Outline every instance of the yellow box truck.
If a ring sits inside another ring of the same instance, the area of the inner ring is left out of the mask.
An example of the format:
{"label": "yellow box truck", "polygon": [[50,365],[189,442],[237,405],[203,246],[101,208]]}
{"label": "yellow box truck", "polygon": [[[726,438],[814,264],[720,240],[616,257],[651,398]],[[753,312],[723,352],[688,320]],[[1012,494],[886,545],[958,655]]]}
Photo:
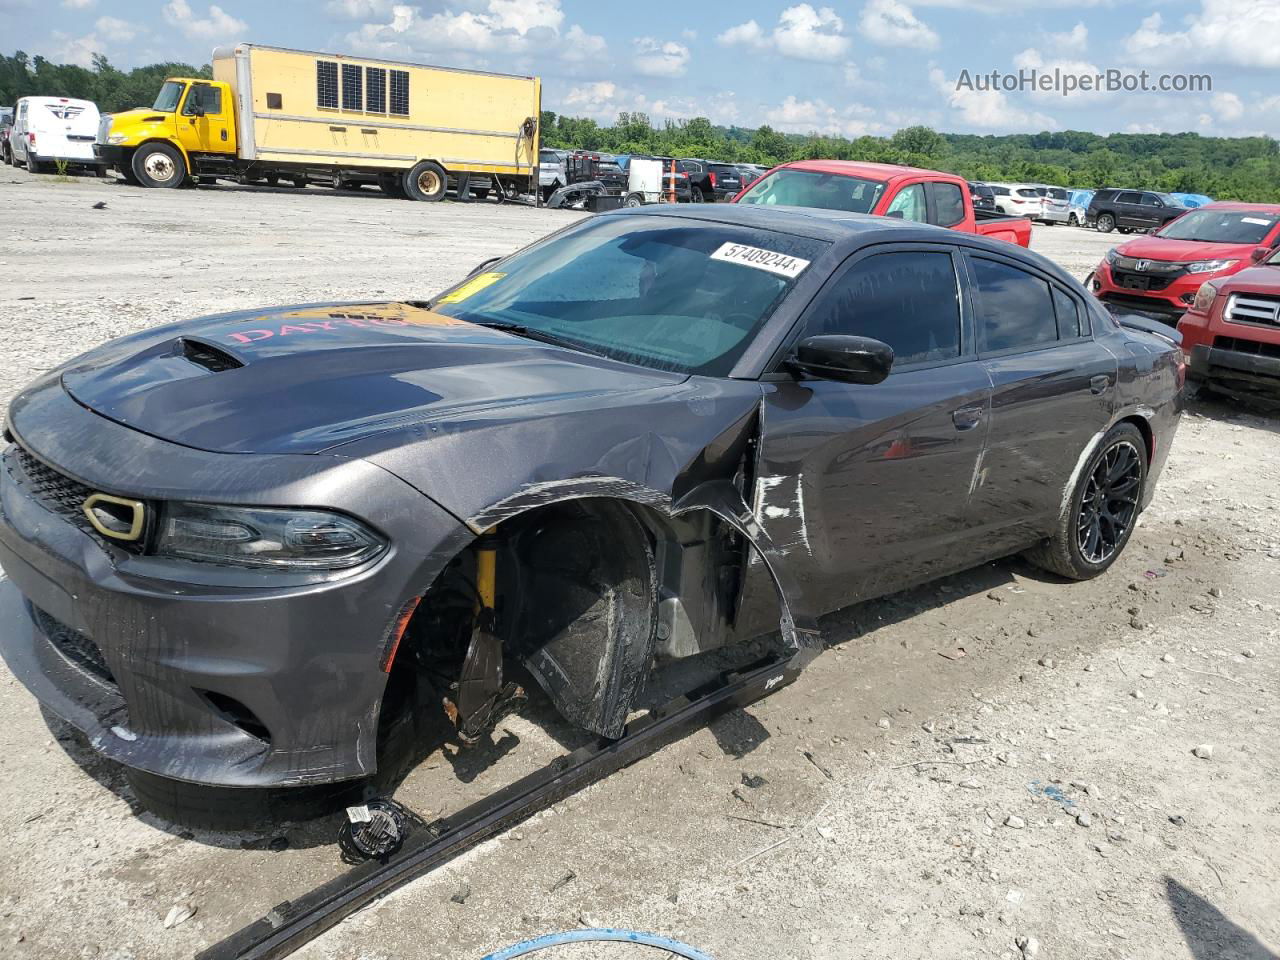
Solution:
{"label": "yellow box truck", "polygon": [[94,153],[130,181],[148,187],[176,187],[189,180],[287,181],[299,186],[316,179],[332,185],[376,181],[386,193],[426,201],[442,200],[451,185],[495,185],[509,195],[537,192],[540,79],[241,43],[213,50],[212,80],[177,77],[166,79],[153,106],[102,117]]}

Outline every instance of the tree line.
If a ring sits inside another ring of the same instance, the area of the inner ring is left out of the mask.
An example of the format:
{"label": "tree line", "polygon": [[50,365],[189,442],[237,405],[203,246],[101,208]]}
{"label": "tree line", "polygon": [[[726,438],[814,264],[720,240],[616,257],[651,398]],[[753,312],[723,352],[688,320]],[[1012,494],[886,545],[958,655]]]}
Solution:
{"label": "tree line", "polygon": [[[791,160],[820,158],[900,163],[953,172],[972,180],[1035,182],[1092,189],[1106,185],[1206,194],[1215,198],[1280,203],[1280,148],[1271,137],[1208,137],[1193,133],[1101,135],[1079,131],[1002,135],[943,134],[922,126],[908,127],[886,137],[848,138],[781,133],[766,125],[755,128],[717,126],[704,116],[654,125],[644,112],[622,112],[612,126],[599,125],[594,119],[542,112],[543,146],[700,158],[769,166]],[[165,76],[211,77],[209,65],[162,63],[121,71],[97,54],[90,68],[58,63],[19,51],[12,56],[0,55],[0,105],[11,105],[20,97],[34,94],[92,99],[106,113],[152,104]]]}
{"label": "tree line", "polygon": [[1080,131],[1001,135],[944,134],[923,126],[906,127],[887,137],[864,136],[854,139],[832,136],[784,134],[766,125],[754,129],[717,126],[704,117],[654,126],[644,113],[621,112],[613,126],[602,126],[591,118],[571,117],[544,110],[542,117],[543,146],[709,159],[766,165],[801,159],[835,159],[906,164],[956,173],[970,180],[1028,182],[1092,189],[1108,186],[1203,194],[1216,198],[1260,202],[1280,202],[1280,145],[1271,137],[1207,137],[1194,133],[1101,135]]}

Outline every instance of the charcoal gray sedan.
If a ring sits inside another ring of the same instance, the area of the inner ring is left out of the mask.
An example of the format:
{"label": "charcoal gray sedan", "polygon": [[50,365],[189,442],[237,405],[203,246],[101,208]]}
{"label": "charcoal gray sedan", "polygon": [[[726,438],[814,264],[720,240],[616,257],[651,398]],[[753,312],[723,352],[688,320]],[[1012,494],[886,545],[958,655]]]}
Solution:
{"label": "charcoal gray sedan", "polygon": [[140,775],[189,784],[274,787],[355,781],[375,773],[383,741],[423,711],[439,712],[470,743],[538,686],[568,721],[608,738],[618,735],[654,665],[778,631],[790,647],[815,647],[820,614],[1019,551],[1064,578],[1094,577],[1115,562],[1152,494],[1178,425],[1183,355],[1166,337],[1120,325],[1062,269],[1029,251],[920,224],[826,211],[720,205],[619,211],[582,220],[508,257],[480,265],[465,281],[428,301],[308,305],[235,312],[157,327],[98,347],[40,378],[11,402],[0,481],[0,562],[10,582],[0,589],[0,647],[11,670],[48,709],[84,732],[96,750]]}

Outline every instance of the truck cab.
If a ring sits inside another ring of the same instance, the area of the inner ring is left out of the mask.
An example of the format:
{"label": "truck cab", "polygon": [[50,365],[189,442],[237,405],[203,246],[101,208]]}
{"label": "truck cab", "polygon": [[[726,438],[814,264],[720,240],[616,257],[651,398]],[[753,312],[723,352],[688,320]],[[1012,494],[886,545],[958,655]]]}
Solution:
{"label": "truck cab", "polygon": [[202,78],[166,78],[152,107],[103,116],[94,153],[107,164],[117,168],[127,180],[151,187],[177,187],[197,171],[226,166],[228,173],[234,169],[237,155],[237,137],[233,95],[228,84]]}

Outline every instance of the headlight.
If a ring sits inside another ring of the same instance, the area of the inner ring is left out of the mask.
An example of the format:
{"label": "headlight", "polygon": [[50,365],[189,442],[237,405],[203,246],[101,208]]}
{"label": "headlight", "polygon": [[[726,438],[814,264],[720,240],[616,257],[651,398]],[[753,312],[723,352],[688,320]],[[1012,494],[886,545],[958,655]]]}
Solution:
{"label": "headlight", "polygon": [[1236,259],[1220,259],[1218,260],[1208,260],[1188,263],[1186,268],[1188,273],[1216,272],[1233,266],[1240,261]]}
{"label": "headlight", "polygon": [[1201,285],[1194,298],[1191,309],[1198,313],[1207,314],[1218,294],[1218,290],[1212,282],[1207,282]]}
{"label": "headlight", "polygon": [[109,144],[116,145],[123,143],[129,138],[124,135],[116,135],[112,134],[107,136],[107,141]]}
{"label": "headlight", "polygon": [[1105,255],[1105,259],[1108,264],[1114,264],[1119,255],[1116,248],[1114,247],[1108,250]]}
{"label": "headlight", "polygon": [[352,567],[376,557],[386,549],[387,540],[355,519],[329,511],[230,507],[189,503],[166,503],[162,509],[155,554],[197,561],[258,567],[332,569]]}

